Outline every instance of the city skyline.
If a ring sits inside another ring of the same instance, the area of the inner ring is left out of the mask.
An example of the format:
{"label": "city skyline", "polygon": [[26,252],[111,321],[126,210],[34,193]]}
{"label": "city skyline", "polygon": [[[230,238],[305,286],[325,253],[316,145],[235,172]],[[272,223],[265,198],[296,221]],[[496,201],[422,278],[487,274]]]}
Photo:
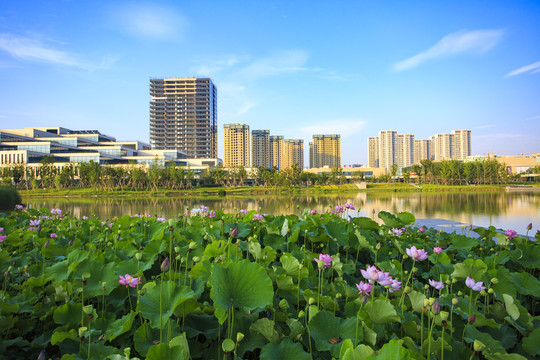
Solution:
{"label": "city skyline", "polygon": [[[342,164],[368,164],[365,139],[383,129],[394,129],[399,133],[413,132],[419,138],[426,139],[433,134],[444,133],[448,127],[473,130],[473,155],[539,153],[540,113],[540,45],[536,45],[540,36],[540,2],[499,1],[496,6],[487,1],[440,3],[421,1],[386,4],[347,1],[338,3],[284,2],[242,2],[226,4],[215,1],[178,4],[170,1],[144,2],[28,2],[3,2],[0,18],[0,123],[3,128],[56,125],[71,128],[94,128],[117,136],[119,140],[135,139],[150,143],[148,79],[158,77],[210,77],[218,89],[217,129],[231,122],[245,123],[254,129],[270,128],[286,138],[301,138],[307,144],[312,134],[341,133]],[[223,158],[222,136],[218,130],[218,157]],[[309,158],[309,149],[304,146],[304,158]]]}

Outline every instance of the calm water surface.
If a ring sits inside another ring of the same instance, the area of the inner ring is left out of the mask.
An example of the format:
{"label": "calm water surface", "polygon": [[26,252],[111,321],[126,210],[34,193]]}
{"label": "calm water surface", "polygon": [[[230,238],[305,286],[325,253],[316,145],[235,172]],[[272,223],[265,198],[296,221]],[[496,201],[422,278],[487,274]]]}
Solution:
{"label": "calm water surface", "polygon": [[492,225],[502,229],[514,229],[521,233],[525,233],[527,224],[533,223],[533,230],[540,229],[540,193],[510,193],[498,192],[476,193],[404,193],[384,192],[370,193],[362,192],[357,193],[308,196],[260,196],[249,198],[226,197],[214,199],[190,197],[129,199],[129,198],[57,198],[40,199],[26,198],[22,200],[31,208],[59,208],[72,214],[77,217],[88,216],[104,219],[118,216],[150,213],[162,217],[169,218],[176,217],[178,213],[204,205],[214,210],[222,209],[226,212],[234,212],[242,209],[255,210],[268,214],[294,213],[301,215],[304,210],[315,209],[319,212],[323,212],[336,205],[351,201],[355,206],[357,211],[349,211],[347,215],[373,217],[372,210],[376,213],[383,210],[394,213],[408,211],[414,214],[417,219],[444,219],[486,227]]}

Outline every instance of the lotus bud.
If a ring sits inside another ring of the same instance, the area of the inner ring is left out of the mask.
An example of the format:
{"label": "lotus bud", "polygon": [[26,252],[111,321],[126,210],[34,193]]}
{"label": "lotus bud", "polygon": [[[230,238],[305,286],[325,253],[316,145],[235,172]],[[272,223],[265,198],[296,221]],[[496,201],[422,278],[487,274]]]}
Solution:
{"label": "lotus bud", "polygon": [[142,259],[142,254],[138,252],[135,254],[135,256],[138,262],[139,261]]}
{"label": "lotus bud", "polygon": [[175,220],[171,218],[171,219],[168,220],[168,224],[170,228],[174,226],[175,222]]}
{"label": "lotus bud", "polygon": [[435,301],[431,308],[432,313],[436,315],[439,314],[441,308],[440,307],[439,301],[437,300],[435,300]]}
{"label": "lotus bud", "polygon": [[429,285],[427,284],[425,284],[425,288],[426,290],[429,289]]}
{"label": "lotus bud", "polygon": [[300,310],[298,314],[298,318],[300,319],[304,318],[306,314],[305,313],[303,310]]}
{"label": "lotus bud", "polygon": [[488,294],[493,294],[494,292],[495,291],[491,288],[489,289],[488,290]]}
{"label": "lotus bud", "polygon": [[449,313],[445,311],[440,311],[440,314],[442,321],[446,321],[448,319]]}
{"label": "lotus bud", "polygon": [[530,223],[528,224],[526,229],[529,231],[532,229],[532,223]]}
{"label": "lotus bud", "polygon": [[229,232],[229,236],[234,238],[235,237],[237,236],[239,231],[238,227],[234,227],[236,228],[230,230]]}
{"label": "lotus bud", "polygon": [[458,291],[458,296],[461,296],[459,297],[463,296],[463,295],[462,291]]}
{"label": "lotus bud", "polygon": [[279,308],[280,308],[286,311],[289,307],[289,305],[286,299],[283,298],[279,303]]}
{"label": "lotus bud", "polygon": [[416,272],[418,269],[419,268],[413,267],[412,270],[414,272]]}
{"label": "lotus bud", "polygon": [[243,340],[244,336],[244,334],[240,332],[238,332],[236,338],[237,343],[241,342]]}
{"label": "lotus bud", "polygon": [[43,348],[37,358],[37,360],[46,360],[45,351]]}
{"label": "lotus bud", "polygon": [[196,248],[197,247],[197,243],[193,241],[189,243],[189,250],[192,250]]}
{"label": "lotus bud", "polygon": [[200,261],[200,257],[196,256],[195,255],[192,259],[194,263],[196,263]]}
{"label": "lotus bud", "polygon": [[48,248],[49,246],[49,240],[47,240],[43,246],[44,248]]}
{"label": "lotus bud", "polygon": [[473,347],[475,352],[481,352],[484,348],[485,350],[485,344],[478,340],[474,340]]}
{"label": "lotus bud", "polygon": [[457,298],[453,298],[452,301],[452,305],[454,306],[458,304],[458,299]]}
{"label": "lotus bud", "polygon": [[311,305],[315,302],[315,299],[312,297],[311,296],[308,300],[308,304]]}
{"label": "lotus bud", "polygon": [[457,279],[452,279],[452,284],[455,284],[457,281]]}
{"label": "lotus bud", "polygon": [[429,305],[432,306],[433,306],[436,300],[434,300],[436,299],[432,297],[430,298],[429,299]]}
{"label": "lotus bud", "polygon": [[480,293],[481,296],[485,296],[487,294],[485,290],[481,290]]}
{"label": "lotus bud", "polygon": [[425,298],[424,301],[424,302],[423,306],[427,306],[426,307],[430,305],[429,303],[429,299]]}
{"label": "lotus bud", "polygon": [[169,261],[169,257],[167,256],[162,263],[160,267],[161,271],[164,272],[168,271],[169,269],[169,265],[170,265]]}
{"label": "lotus bud", "polygon": [[325,265],[324,261],[320,260],[318,260],[317,265],[318,263],[318,268],[320,269],[324,268]]}
{"label": "lotus bud", "polygon": [[448,278],[445,282],[446,285],[450,285],[451,283],[451,282]]}
{"label": "lotus bud", "polygon": [[499,281],[498,278],[495,277],[491,279],[491,283],[495,285],[498,284]]}
{"label": "lotus bud", "polygon": [[106,243],[107,248],[108,247],[112,246],[112,241],[111,243],[110,241]]}
{"label": "lotus bud", "polygon": [[182,262],[181,259],[182,261],[181,255],[176,255],[175,260],[178,261]]}
{"label": "lotus bud", "polygon": [[71,246],[73,243],[73,239],[70,239],[68,243],[68,246]]}
{"label": "lotus bud", "polygon": [[470,315],[467,320],[469,324],[474,324],[476,317],[476,315],[474,314],[472,315]]}
{"label": "lotus bud", "polygon": [[380,250],[381,246],[381,244],[379,241],[376,246],[376,249],[379,250]]}

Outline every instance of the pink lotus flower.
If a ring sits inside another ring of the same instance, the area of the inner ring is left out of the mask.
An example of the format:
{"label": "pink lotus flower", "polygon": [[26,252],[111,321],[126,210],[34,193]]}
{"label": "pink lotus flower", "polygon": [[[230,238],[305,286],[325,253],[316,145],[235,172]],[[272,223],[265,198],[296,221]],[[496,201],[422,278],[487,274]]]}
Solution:
{"label": "pink lotus flower", "polygon": [[37,229],[38,228],[31,226],[33,227],[29,227],[28,230],[31,231],[36,231]]}
{"label": "pink lotus flower", "polygon": [[482,281],[476,282],[475,281],[475,280],[469,277],[467,277],[466,282],[466,286],[470,288],[475,291],[479,291],[478,292],[486,289],[485,285],[484,287]]}
{"label": "pink lotus flower", "polygon": [[254,214],[253,220],[251,221],[262,221],[263,219],[263,215],[261,214]]}
{"label": "pink lotus flower", "polygon": [[438,247],[434,247],[434,253],[438,254],[442,253],[442,248]]}
{"label": "pink lotus flower", "polygon": [[507,230],[506,229],[505,234],[508,238],[510,240],[511,240],[517,237],[517,232],[513,230]]}
{"label": "pink lotus flower", "polygon": [[6,235],[0,235],[0,243],[3,243],[5,238],[8,236]]}
{"label": "pink lotus flower", "polygon": [[53,239],[57,237],[57,234],[55,233],[51,233],[50,236],[50,238],[54,238]]}
{"label": "pink lotus flower", "polygon": [[88,220],[88,217],[87,216],[83,216],[82,219],[84,220]]}
{"label": "pink lotus flower", "polygon": [[4,228],[2,227],[0,227],[0,232],[1,234],[4,230]]}
{"label": "pink lotus flower", "polygon": [[332,257],[328,254],[321,254],[320,253],[319,258],[314,258],[314,261],[318,262],[321,261],[323,262],[325,267],[330,267],[332,264]]}
{"label": "pink lotus flower", "polygon": [[337,205],[335,207],[335,213],[338,214],[344,211],[344,210],[343,206]]}
{"label": "pink lotus flower", "polygon": [[403,233],[403,229],[392,228],[392,233],[397,236],[401,236]]}
{"label": "pink lotus flower", "polygon": [[424,227],[420,227],[422,228],[419,228],[419,232],[422,233],[424,233],[426,229]]}
{"label": "pink lotus flower", "polygon": [[246,215],[248,214],[248,210],[242,209],[240,211],[241,214]]}
{"label": "pink lotus flower", "polygon": [[20,205],[16,205],[16,209],[19,210],[23,210],[24,206],[19,204]]}
{"label": "pink lotus flower", "polygon": [[412,248],[406,248],[406,251],[407,255],[411,257],[415,261],[422,261],[427,259],[429,255],[427,253],[424,249],[418,249],[414,246],[410,247]]}
{"label": "pink lotus flower", "polygon": [[385,286],[392,285],[393,281],[392,277],[391,277],[389,272],[387,272],[379,271],[379,274],[377,282],[382,286]]}
{"label": "pink lotus flower", "polygon": [[51,214],[56,215],[60,215],[62,214],[62,210],[57,208],[52,208],[50,211]]}
{"label": "pink lotus flower", "polygon": [[442,290],[445,286],[442,282],[434,281],[436,280],[429,279],[429,284],[433,287],[438,290]]}
{"label": "pink lotus flower", "polygon": [[126,285],[126,289],[129,286],[133,288],[134,288],[138,285],[142,284],[141,279],[141,277],[139,277],[135,278],[128,274],[125,274],[125,276],[119,275],[120,278],[119,283],[119,284],[124,285]]}
{"label": "pink lotus flower", "polygon": [[355,210],[355,208],[353,204],[351,203],[346,202],[344,206],[346,208],[351,210]]}
{"label": "pink lotus flower", "polygon": [[367,280],[372,284],[379,279],[379,275],[381,272],[374,266],[368,266],[365,271],[362,269],[360,270],[363,277]]}
{"label": "pink lotus flower", "polygon": [[30,220],[30,226],[39,226],[40,224],[40,220]]}
{"label": "pink lotus flower", "polygon": [[397,291],[401,290],[401,287],[402,283],[396,279],[392,279],[392,283],[389,289],[389,292],[392,293],[395,291]]}
{"label": "pink lotus flower", "polygon": [[207,217],[211,218],[215,218],[216,216],[216,212],[214,211],[210,211],[207,213]]}
{"label": "pink lotus flower", "polygon": [[372,291],[372,285],[368,283],[360,282],[356,284],[355,284],[359,292],[358,291],[358,295],[370,296],[370,292]]}
{"label": "pink lotus flower", "polygon": [[312,215],[316,215],[317,213],[318,212],[314,209],[312,209],[311,212]]}
{"label": "pink lotus flower", "polygon": [[159,222],[165,222],[165,218],[159,217],[161,218],[157,218],[156,221]]}

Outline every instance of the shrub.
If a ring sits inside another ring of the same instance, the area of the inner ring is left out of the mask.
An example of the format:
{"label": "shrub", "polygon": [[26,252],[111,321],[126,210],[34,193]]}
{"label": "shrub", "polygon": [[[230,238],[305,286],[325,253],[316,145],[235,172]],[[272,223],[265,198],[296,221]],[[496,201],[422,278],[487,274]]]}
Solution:
{"label": "shrub", "polygon": [[14,209],[16,204],[21,204],[22,201],[20,195],[17,190],[11,187],[2,186],[0,189],[0,211],[10,211]]}

